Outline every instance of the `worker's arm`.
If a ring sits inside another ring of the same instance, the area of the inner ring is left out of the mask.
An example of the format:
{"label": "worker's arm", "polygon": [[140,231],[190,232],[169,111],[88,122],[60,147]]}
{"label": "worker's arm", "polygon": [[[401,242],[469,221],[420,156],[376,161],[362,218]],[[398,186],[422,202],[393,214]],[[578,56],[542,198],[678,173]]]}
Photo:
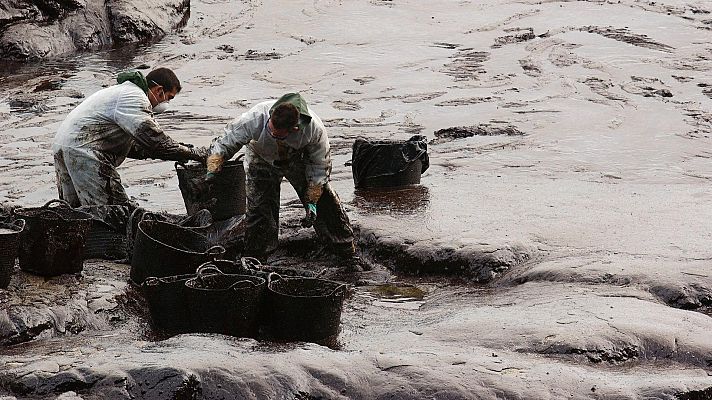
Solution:
{"label": "worker's arm", "polygon": [[209,175],[219,172],[224,161],[233,157],[241,148],[259,135],[266,121],[263,113],[255,109],[251,109],[243,114],[238,118],[230,122],[225,126],[223,135],[213,140],[209,150],[209,154],[207,160],[207,170]]}
{"label": "worker's arm", "polygon": [[138,158],[151,158],[176,161],[184,161],[192,159],[200,161],[198,155],[187,147],[179,144],[163,132],[154,119],[150,109],[145,100],[142,93],[132,91],[123,94],[117,101],[113,114],[113,119],[121,128],[132,136],[140,149],[134,148],[129,154]]}
{"label": "worker's arm", "polygon": [[308,202],[312,204],[316,204],[321,196],[323,187],[327,182],[331,172],[330,146],[324,126],[315,118],[304,130],[308,130],[312,140],[305,148],[306,176],[308,184],[307,195]]}

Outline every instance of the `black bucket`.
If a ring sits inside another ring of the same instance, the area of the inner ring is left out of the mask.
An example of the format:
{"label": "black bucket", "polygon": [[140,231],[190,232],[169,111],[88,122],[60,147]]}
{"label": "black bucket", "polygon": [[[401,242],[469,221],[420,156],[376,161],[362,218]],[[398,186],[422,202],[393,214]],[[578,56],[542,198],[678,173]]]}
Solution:
{"label": "black bucket", "polygon": [[186,283],[188,293],[189,307],[193,330],[199,332],[224,334],[239,337],[256,337],[259,323],[259,314],[263,299],[266,283],[265,279],[250,275],[224,274],[215,266],[207,262],[198,269],[196,278],[190,279]]}
{"label": "black bucket", "polygon": [[189,229],[171,223],[149,220],[139,222],[132,255],[130,278],[135,284],[141,285],[147,277],[165,277],[193,273],[198,266],[219,256],[225,252],[224,248],[220,246],[212,246],[206,237]]}
{"label": "black bucket", "polygon": [[368,188],[387,188],[400,187],[410,185],[420,184],[421,176],[422,162],[419,160],[414,160],[404,169],[388,175],[372,176],[364,178],[363,184],[359,187]]}
{"label": "black bucket", "polygon": [[429,168],[429,158],[427,152],[427,143],[425,137],[417,135],[406,141],[386,140],[369,141],[364,139],[357,139],[354,143],[352,149],[352,171],[355,188],[388,188],[419,184],[421,179],[421,174]]}
{"label": "black bucket", "polygon": [[[82,271],[83,265],[83,256],[87,235],[91,227],[92,218],[90,214],[72,209],[68,203],[62,200],[53,200],[38,208],[26,208],[13,211],[16,215],[24,219],[27,225],[20,236],[19,259],[20,268],[25,271],[47,277],[70,273],[78,273]],[[56,203],[56,207],[49,206]]]}
{"label": "black bucket", "polygon": [[188,312],[188,307],[187,290],[185,284],[190,278],[195,278],[196,274],[185,274],[181,275],[157,278],[158,277],[147,277],[141,285],[141,290],[148,304],[152,324],[153,328],[159,331],[171,334],[190,332],[190,320]]}
{"label": "black bucket", "polygon": [[338,335],[342,308],[348,289],[348,284],[316,278],[283,278],[273,273],[269,279],[265,311],[263,312],[266,335],[274,340],[285,341],[296,340],[314,342],[324,344],[334,344]]}
{"label": "black bucket", "polygon": [[[202,209],[208,209],[211,213],[214,220],[219,221],[227,219],[237,215],[246,214],[246,202],[245,173],[243,162],[238,158],[237,160],[225,162],[221,170],[216,176],[211,188],[208,193],[202,194],[193,193],[191,189],[190,180],[206,176],[207,170],[203,164],[188,164],[176,163],[175,167],[178,177],[179,185],[188,215],[192,215]],[[210,201],[215,198],[215,202]]]}
{"label": "black bucket", "polygon": [[126,233],[117,232],[113,227],[101,220],[94,219],[86,241],[84,256],[85,259],[96,258],[110,260],[115,260],[126,259],[128,256],[128,246]]}
{"label": "black bucket", "polygon": [[17,219],[11,223],[0,223],[0,289],[5,289],[9,286],[14,269],[18,251],[19,243],[19,237],[25,226],[25,221],[21,219]]}

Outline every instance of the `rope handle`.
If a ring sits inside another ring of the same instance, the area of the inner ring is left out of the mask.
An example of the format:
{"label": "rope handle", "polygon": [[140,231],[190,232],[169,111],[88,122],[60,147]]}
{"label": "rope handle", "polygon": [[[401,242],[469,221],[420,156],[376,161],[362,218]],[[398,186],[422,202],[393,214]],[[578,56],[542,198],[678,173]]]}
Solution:
{"label": "rope handle", "polygon": [[207,262],[202,264],[196,269],[196,273],[197,277],[202,283],[205,276],[210,272],[212,272],[211,276],[212,275],[225,275],[216,265],[211,262]]}
{"label": "rope handle", "polygon": [[45,209],[48,208],[53,204],[55,203],[59,204],[59,207],[63,207],[65,208],[72,209],[71,205],[66,201],[62,199],[54,199],[49,201],[39,208]]}
{"label": "rope handle", "polygon": [[337,287],[333,290],[329,296],[332,296],[336,294],[336,292],[342,289],[344,289],[344,290],[348,288],[348,284],[344,283],[343,283]]}
{"label": "rope handle", "polygon": [[207,255],[213,256],[213,260],[216,260],[216,257],[223,255],[226,251],[224,247],[220,245],[215,245],[205,250],[204,254]]}
{"label": "rope handle", "polygon": [[250,270],[260,271],[262,269],[262,265],[260,261],[257,259],[253,257],[241,257],[241,264],[243,268],[249,271]]}
{"label": "rope handle", "polygon": [[26,223],[24,219],[15,219],[17,220],[13,221],[12,225],[14,225],[20,229],[19,232],[22,232],[24,229],[26,225]]}
{"label": "rope handle", "polygon": [[[270,272],[267,277],[267,283],[268,287],[274,280],[279,280],[283,279],[283,277],[277,273],[273,272]],[[277,279],[273,279],[276,275]]]}

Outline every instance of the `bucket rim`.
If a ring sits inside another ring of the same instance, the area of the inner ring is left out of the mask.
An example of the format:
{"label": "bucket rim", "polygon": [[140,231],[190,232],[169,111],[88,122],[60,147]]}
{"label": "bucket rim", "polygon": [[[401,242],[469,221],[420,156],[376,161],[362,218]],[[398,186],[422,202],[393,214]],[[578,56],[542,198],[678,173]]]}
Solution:
{"label": "bucket rim", "polygon": [[26,221],[20,217],[9,222],[0,222],[0,228],[11,230],[13,232],[0,233],[0,237],[8,235],[15,235],[19,234],[23,232],[26,226]]}
{"label": "bucket rim", "polygon": [[[65,218],[59,215],[53,210],[51,208],[34,207],[30,208],[22,208],[14,211],[14,214],[25,219],[40,218],[53,221],[76,222],[88,222],[93,220],[94,218],[91,214],[81,211],[73,209],[70,210],[72,214],[69,218]],[[49,218],[37,214],[42,212],[52,213],[57,216]]]}
{"label": "bucket rim", "polygon": [[195,277],[195,274],[181,274],[177,275],[173,275],[162,277],[151,276],[146,278],[139,286],[143,288],[152,288],[158,286],[162,284],[169,284],[187,280]]}
{"label": "bucket rim", "polygon": [[[318,299],[322,299],[336,296],[337,297],[342,297],[344,296],[349,285],[346,283],[325,279],[319,278],[297,277],[285,277],[287,278],[280,277],[280,279],[274,280],[270,280],[267,285],[268,291],[278,295],[293,298]],[[336,286],[329,294],[315,296],[311,295],[299,295],[284,293],[278,291],[272,288],[272,285],[277,283],[280,281],[298,281],[296,280],[307,281],[318,281],[336,285]],[[340,291],[342,293],[336,293]]]}
{"label": "bucket rim", "polygon": [[190,232],[191,235],[196,235],[205,238],[205,236],[189,228],[163,221],[151,220],[141,220],[138,224],[138,230],[144,235],[151,240],[174,250],[188,254],[203,255],[209,254],[209,250],[220,247],[223,251],[215,255],[219,255],[224,253],[224,249],[220,246],[215,246],[208,247],[205,251],[201,252],[197,252],[192,250],[181,249],[157,239],[150,235],[143,229],[142,225],[145,223],[153,223],[167,225],[179,228],[184,230]]}
{"label": "bucket rim", "polygon": [[215,275],[207,275],[210,276],[225,276],[229,277],[240,278],[240,280],[237,280],[229,286],[225,288],[212,288],[198,287],[192,286],[201,278],[197,277],[191,278],[185,281],[185,285],[188,289],[200,291],[205,292],[223,292],[228,291],[233,289],[236,284],[247,281],[253,286],[248,289],[258,288],[262,286],[266,283],[265,279],[261,277],[248,275],[238,274],[217,274]]}

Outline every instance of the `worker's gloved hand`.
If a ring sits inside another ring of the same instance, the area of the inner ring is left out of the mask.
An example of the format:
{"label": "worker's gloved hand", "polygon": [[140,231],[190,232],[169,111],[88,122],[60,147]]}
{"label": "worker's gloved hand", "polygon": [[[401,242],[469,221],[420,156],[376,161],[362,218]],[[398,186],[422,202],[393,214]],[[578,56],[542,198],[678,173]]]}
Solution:
{"label": "worker's gloved hand", "polygon": [[205,165],[207,161],[207,158],[209,154],[209,149],[206,147],[197,147],[193,146],[189,148],[190,150],[190,159],[191,159]]}
{"label": "worker's gloved hand", "polygon": [[306,215],[302,221],[301,222],[301,226],[306,228],[309,227],[313,226],[314,222],[316,221],[317,215],[317,211],[316,204],[312,203],[308,203],[306,209]]}

